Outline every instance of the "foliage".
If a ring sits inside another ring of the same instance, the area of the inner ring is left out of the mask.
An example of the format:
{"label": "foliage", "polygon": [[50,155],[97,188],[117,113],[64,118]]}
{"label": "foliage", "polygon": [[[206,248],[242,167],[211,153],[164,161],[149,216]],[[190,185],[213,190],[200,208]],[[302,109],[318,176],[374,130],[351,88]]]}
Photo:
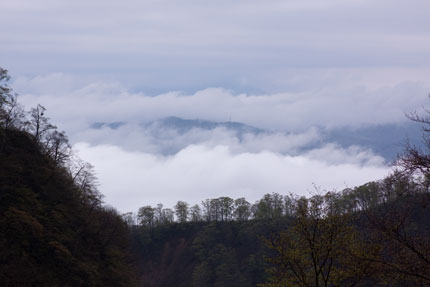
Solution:
{"label": "foliage", "polygon": [[146,226],[135,226],[133,230],[134,246],[135,253],[139,254],[139,268],[140,276],[148,286],[254,286],[265,281],[265,264],[263,258],[266,253],[266,248],[260,236],[268,236],[274,231],[284,229],[288,227],[290,220],[286,218],[281,218],[277,220],[265,221],[226,221],[210,222],[202,221],[196,222],[174,223],[166,225],[160,225],[150,228]]}
{"label": "foliage", "polygon": [[430,229],[428,224],[430,216],[430,212],[429,207],[430,199],[425,187],[427,184],[425,179],[423,184],[403,175],[399,174],[395,177],[386,178],[383,183],[383,190],[384,196],[391,199],[382,201],[377,208],[370,210],[366,212],[366,217],[368,221],[368,228],[372,235],[372,241],[381,243],[381,251],[378,257],[374,261],[381,274],[384,281],[403,286],[430,286],[430,241]]}
{"label": "foliage", "polygon": [[372,250],[369,245],[365,247],[360,239],[358,234],[351,222],[351,217],[334,212],[329,203],[332,196],[329,192],[326,196],[315,195],[309,199],[301,198],[297,207],[296,215],[293,227],[266,240],[266,244],[274,251],[274,256],[267,259],[272,264],[268,271],[271,276],[268,283],[260,285],[269,287],[286,286],[354,286],[364,278],[371,267],[371,261],[362,259],[364,256],[369,257]]}
{"label": "foliage", "polygon": [[16,101],[16,96],[7,84],[9,77],[6,70],[0,68],[0,281],[2,286],[133,286],[136,282],[129,252],[128,233],[127,227],[115,210],[102,205],[101,196],[97,189],[95,177],[90,165],[78,161],[74,161],[67,138],[63,132],[58,132],[45,115],[45,109],[40,105],[31,111],[29,119]]}
{"label": "foliage", "polygon": [[175,213],[177,217],[179,222],[186,222],[188,218],[189,212],[188,208],[189,204],[183,201],[178,201],[176,205],[175,206]]}

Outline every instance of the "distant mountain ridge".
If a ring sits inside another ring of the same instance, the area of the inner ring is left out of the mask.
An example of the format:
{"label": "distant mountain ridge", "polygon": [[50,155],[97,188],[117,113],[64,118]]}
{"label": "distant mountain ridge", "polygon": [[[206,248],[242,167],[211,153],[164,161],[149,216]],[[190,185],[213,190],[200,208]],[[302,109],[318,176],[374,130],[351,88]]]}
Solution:
{"label": "distant mountain ridge", "polygon": [[167,117],[154,121],[150,122],[149,125],[156,124],[160,125],[161,127],[174,129],[181,133],[185,133],[194,128],[202,129],[207,130],[212,130],[218,128],[223,128],[234,131],[240,134],[250,133],[254,134],[267,133],[265,130],[248,125],[243,123],[230,121],[224,122],[216,122],[207,120],[197,119],[185,119],[174,116]]}
{"label": "distant mountain ridge", "polygon": [[104,122],[96,122],[92,124],[91,125],[90,127],[94,129],[100,129],[106,127],[113,129],[117,129],[122,126],[126,124],[125,122],[108,122],[110,123]]}
{"label": "distant mountain ridge", "polygon": [[[328,143],[334,143],[344,148],[347,148],[353,145],[368,149],[383,157],[390,163],[403,150],[406,140],[415,145],[421,146],[421,132],[420,127],[415,123],[407,122],[400,124],[390,124],[378,125],[354,128],[347,127],[343,127],[328,129],[321,127],[316,127],[321,137],[320,141],[304,146],[302,150],[304,151],[315,148]],[[143,129],[150,129],[152,134],[156,137],[162,137],[161,133],[166,130],[170,130],[174,131],[180,135],[186,134],[194,129],[206,131],[213,131],[217,129],[224,129],[228,131],[241,142],[246,134],[256,135],[271,135],[275,133],[279,133],[289,135],[288,131],[278,131],[276,132],[252,126],[244,123],[231,121],[219,122],[201,119],[186,119],[175,116],[170,116],[140,124]],[[94,129],[109,128],[114,130],[119,129],[127,123],[123,122],[96,122],[90,126]]]}

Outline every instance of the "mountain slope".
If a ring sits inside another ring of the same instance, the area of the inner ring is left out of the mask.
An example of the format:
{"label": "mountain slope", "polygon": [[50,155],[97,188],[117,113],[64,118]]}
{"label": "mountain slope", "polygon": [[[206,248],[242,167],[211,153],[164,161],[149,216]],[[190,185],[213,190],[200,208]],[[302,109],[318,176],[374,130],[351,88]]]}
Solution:
{"label": "mountain slope", "polygon": [[113,209],[103,207],[97,199],[86,194],[76,185],[66,168],[55,165],[52,159],[44,154],[30,135],[21,131],[0,129],[0,283],[5,286],[134,286],[134,278],[128,252],[128,232],[124,223]]}

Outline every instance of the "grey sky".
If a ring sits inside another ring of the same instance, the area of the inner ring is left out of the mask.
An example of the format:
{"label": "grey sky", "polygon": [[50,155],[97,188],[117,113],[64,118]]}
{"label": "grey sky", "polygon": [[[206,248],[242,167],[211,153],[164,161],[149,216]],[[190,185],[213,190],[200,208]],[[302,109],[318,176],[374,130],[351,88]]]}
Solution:
{"label": "grey sky", "polygon": [[330,69],[342,69],[429,68],[430,60],[430,20],[426,12],[430,10],[430,3],[426,1],[385,0],[381,1],[359,0],[328,0],[323,2],[318,0],[218,1],[100,1],[4,0],[0,12],[0,19],[2,44],[0,48],[1,62],[16,74],[44,74],[52,72],[69,72],[76,75],[120,80],[130,88],[153,92],[180,90],[194,91],[210,87],[223,87],[240,91],[285,92],[293,87],[290,78],[297,71],[299,75],[306,69],[325,69],[317,77],[323,76]]}
{"label": "grey sky", "polygon": [[[404,114],[427,104],[426,96],[430,90],[430,2],[426,0],[325,0],[208,1],[202,0],[115,1],[109,0],[3,0],[0,7],[0,65],[10,71],[13,86],[27,108],[40,103],[48,108],[48,114],[58,126],[66,131],[84,159],[93,163],[99,175],[102,193],[107,194],[106,201],[126,212],[141,205],[162,202],[169,205],[180,199],[196,202],[209,197],[224,195],[249,197],[252,201],[271,191],[306,193],[314,183],[328,189],[355,185],[380,178],[389,171],[379,155],[364,147],[343,147],[329,142],[316,145],[322,141],[318,128],[356,128],[400,123],[405,121]],[[217,121],[233,120],[273,131],[272,135],[250,136],[240,142],[228,131],[220,129],[213,131],[196,130],[182,135],[168,130],[162,142],[149,130],[141,129],[140,124],[170,116]],[[116,122],[127,123],[117,130],[89,128],[95,122]],[[159,152],[164,144],[175,146],[178,153],[167,155]],[[315,144],[314,148],[298,153],[303,146]]]}

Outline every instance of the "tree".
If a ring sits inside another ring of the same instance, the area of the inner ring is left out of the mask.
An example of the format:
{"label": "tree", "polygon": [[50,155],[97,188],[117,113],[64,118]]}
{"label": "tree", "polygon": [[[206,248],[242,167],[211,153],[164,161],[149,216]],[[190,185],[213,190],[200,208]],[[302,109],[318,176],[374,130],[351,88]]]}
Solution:
{"label": "tree", "polygon": [[232,215],[234,208],[234,201],[232,198],[228,197],[220,197],[219,199],[218,197],[219,205],[219,212],[220,216],[219,217],[221,221],[228,221],[232,219]]}
{"label": "tree", "polygon": [[154,208],[148,205],[149,206],[144,206],[140,208],[139,208],[137,217],[138,217],[139,224],[143,226],[153,227],[155,222],[155,212]]}
{"label": "tree", "polygon": [[215,198],[210,200],[210,211],[212,215],[211,216],[212,220],[216,221],[220,221],[222,216],[221,211],[222,213],[222,203],[220,199],[219,198]]}
{"label": "tree", "polygon": [[[269,270],[270,277],[269,282],[261,286],[273,287],[278,286],[301,286],[305,287],[316,286],[353,286],[367,275],[371,265],[371,261],[361,259],[364,248],[356,231],[350,223],[350,218],[330,212],[326,208],[326,196],[316,195],[309,199],[303,198],[298,199],[295,222],[293,226],[285,232],[266,240],[267,246],[274,251],[274,256],[267,259],[272,266]],[[367,251],[372,253],[371,247]]]}
{"label": "tree", "polygon": [[430,216],[430,211],[428,207],[429,202],[426,179],[422,179],[423,182],[418,182],[412,178],[402,173],[397,173],[385,179],[380,185],[379,193],[380,203],[377,208],[366,210],[366,214],[369,226],[369,234],[374,242],[382,242],[381,250],[378,257],[374,259],[383,276],[386,281],[399,284],[402,286],[430,286],[430,229],[428,223],[428,219]]}
{"label": "tree", "polygon": [[202,220],[201,208],[197,204],[191,207],[189,212],[190,216],[190,220],[193,222],[198,222]]}
{"label": "tree", "polygon": [[98,206],[102,200],[102,196],[99,192],[97,187],[98,183],[97,178],[95,174],[94,167],[90,164],[79,159],[75,159],[72,163],[70,163],[69,171],[72,178],[73,182],[80,192],[80,196],[82,200],[89,203],[94,207]]}
{"label": "tree", "polygon": [[25,119],[23,107],[18,103],[17,98],[18,97],[8,85],[8,81],[10,80],[10,76],[8,75],[8,71],[0,67],[0,125],[2,128],[9,129],[13,127],[20,128],[23,123],[24,117]]}
{"label": "tree", "polygon": [[[379,210],[370,210],[367,214],[376,238],[385,242],[384,248],[385,254],[381,254],[378,260],[384,273],[404,285],[417,286],[430,286],[430,230],[428,226],[430,199],[430,109],[423,107],[423,113],[415,112],[407,114],[408,119],[422,125],[422,147],[418,147],[407,142],[403,153],[399,155],[395,162],[397,169],[393,175],[384,180],[379,196]],[[384,256],[387,252],[391,256]]]}
{"label": "tree", "polygon": [[137,225],[138,221],[137,220],[137,215],[133,212],[128,212],[121,215],[121,216],[123,220],[127,225],[127,226],[132,227],[136,225]]}
{"label": "tree", "polygon": [[203,201],[202,200],[203,214],[203,218],[208,222],[213,220],[213,213],[212,208],[213,210],[212,201],[213,200],[207,199]]}
{"label": "tree", "polygon": [[234,210],[233,214],[235,219],[238,221],[247,221],[251,214],[250,209],[250,203],[244,198],[239,198],[234,201]]}
{"label": "tree", "polygon": [[207,199],[204,201],[202,201],[203,211],[203,216],[206,221],[230,221],[233,217],[234,204],[234,200],[229,197],[221,197],[219,198],[211,199]]}
{"label": "tree", "polygon": [[265,194],[262,199],[257,202],[256,203],[253,208],[253,214],[254,218],[259,219],[270,219],[282,216],[284,207],[283,197],[275,192],[271,194]]}
{"label": "tree", "polygon": [[[426,179],[426,184],[430,179],[430,109],[426,108],[423,108],[425,114],[420,114],[416,111],[406,115],[410,120],[422,125],[423,149],[417,147],[407,142],[403,153],[399,155],[395,163],[403,173],[413,174],[418,172],[421,175]],[[430,101],[430,94],[429,99]]]}
{"label": "tree", "polygon": [[5,104],[7,104],[10,97],[11,97],[12,89],[8,86],[8,82],[10,79],[10,77],[7,70],[0,67],[0,109],[3,109]]}
{"label": "tree", "polygon": [[297,203],[296,198],[297,197],[292,194],[288,194],[290,195],[284,196],[285,211],[285,215],[291,217],[295,215],[296,205]]}
{"label": "tree", "polygon": [[47,133],[52,130],[56,129],[57,128],[53,125],[49,123],[49,119],[45,115],[46,108],[39,104],[36,107],[31,109],[29,115],[30,113],[30,121],[29,121],[27,126],[29,131],[34,137],[35,142],[39,144],[43,141],[42,140]]}
{"label": "tree", "polygon": [[46,136],[45,148],[46,152],[52,159],[56,165],[62,165],[70,158],[71,154],[71,147],[69,143],[68,139],[64,132],[59,132],[55,129]]}
{"label": "tree", "polygon": [[161,217],[159,221],[159,224],[169,224],[174,222],[174,214],[175,214],[173,210],[169,208],[165,208],[162,210],[162,214]]}
{"label": "tree", "polygon": [[189,204],[183,201],[178,201],[175,206],[175,213],[177,218],[179,222],[183,223],[187,221],[189,213],[189,212],[188,208]]}
{"label": "tree", "polygon": [[155,225],[159,225],[163,223],[164,221],[164,215],[163,208],[163,204],[159,203],[154,209],[154,215],[155,221],[154,219]]}

